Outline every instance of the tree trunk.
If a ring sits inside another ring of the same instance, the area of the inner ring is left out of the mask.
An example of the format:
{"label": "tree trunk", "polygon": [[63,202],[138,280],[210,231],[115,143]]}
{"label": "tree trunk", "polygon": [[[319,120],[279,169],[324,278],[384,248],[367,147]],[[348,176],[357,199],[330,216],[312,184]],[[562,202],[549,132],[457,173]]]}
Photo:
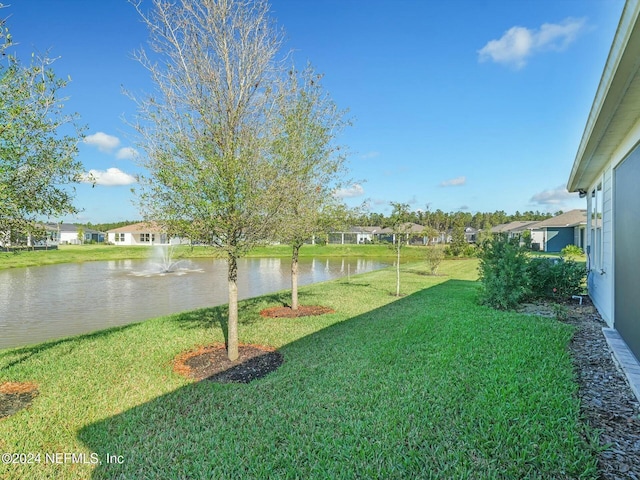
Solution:
{"label": "tree trunk", "polygon": [[230,361],[235,361],[238,357],[238,299],[237,276],[237,258],[229,253],[228,260],[228,323],[227,353]]}
{"label": "tree trunk", "polygon": [[399,297],[400,295],[400,247],[400,243],[398,243],[397,248],[397,252],[396,271],[397,275],[396,292],[396,296]]}
{"label": "tree trunk", "polygon": [[291,268],[291,306],[292,310],[298,310],[298,261],[300,245],[294,245],[293,250]]}

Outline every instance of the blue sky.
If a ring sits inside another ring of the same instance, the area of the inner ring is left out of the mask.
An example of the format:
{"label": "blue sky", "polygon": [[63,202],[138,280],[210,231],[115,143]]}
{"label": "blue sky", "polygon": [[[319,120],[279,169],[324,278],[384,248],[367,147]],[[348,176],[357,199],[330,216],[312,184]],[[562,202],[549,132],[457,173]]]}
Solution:
{"label": "blue sky", "polygon": [[[566,192],[565,186],[623,6],[623,0],[271,0],[273,17],[285,32],[285,52],[290,50],[297,65],[310,61],[324,76],[324,85],[341,108],[348,108],[353,124],[338,141],[348,147],[351,176],[359,182],[341,193],[349,205],[369,202],[371,211],[389,213],[390,201],[408,203],[412,209],[454,211],[551,211],[585,208],[585,202]],[[127,0],[15,0],[0,12],[6,17],[20,57],[26,61],[33,51],[50,52],[57,75],[73,79],[64,92],[69,98],[65,108],[79,113],[88,130],[78,158],[98,180],[97,186],[77,185],[76,205],[84,210],[79,215],[52,220],[100,223],[140,218],[131,189],[140,170],[133,159],[135,136],[122,118],[134,115],[136,106],[122,92],[122,87],[137,93],[150,89],[148,74],[132,57],[132,52],[146,42],[148,32]]]}

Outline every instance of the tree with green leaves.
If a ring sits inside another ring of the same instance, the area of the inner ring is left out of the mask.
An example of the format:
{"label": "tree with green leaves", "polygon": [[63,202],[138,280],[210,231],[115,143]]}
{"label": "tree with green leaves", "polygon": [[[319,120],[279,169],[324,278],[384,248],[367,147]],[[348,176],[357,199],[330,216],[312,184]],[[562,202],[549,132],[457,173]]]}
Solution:
{"label": "tree with green leaves", "polygon": [[0,22],[0,231],[4,238],[0,239],[4,243],[19,235],[27,237],[42,233],[42,229],[37,222],[38,218],[77,213],[77,208],[73,204],[74,189],[68,186],[83,179],[83,169],[76,157],[83,130],[77,123],[78,114],[64,114],[63,105],[66,99],[59,94],[69,81],[57,77],[52,68],[53,60],[33,54],[30,64],[25,65],[11,52],[13,40],[4,20]]}
{"label": "tree with green leaves", "polygon": [[281,168],[280,175],[287,179],[285,186],[287,195],[280,214],[281,221],[276,233],[276,239],[292,246],[291,279],[291,310],[298,310],[298,260],[300,248],[312,237],[344,225],[348,209],[334,196],[346,172],[344,154],[334,141],[337,136],[347,124],[344,114],[324,91],[320,82],[322,77],[309,66],[300,73],[293,67],[279,85],[272,147],[272,152]]}
{"label": "tree with green leaves", "polygon": [[452,234],[452,238],[450,246],[451,253],[455,256],[461,255],[468,243],[466,240],[465,231],[465,226],[461,217],[456,215],[453,219]]}
{"label": "tree with green leaves", "polygon": [[277,90],[275,80],[282,70],[277,58],[282,36],[272,24],[267,3],[260,0],[184,0],[178,3],[152,0],[149,13],[136,6],[149,31],[151,52],[139,51],[137,57],[150,73],[155,86],[154,94],[138,100],[139,116],[136,126],[144,153],[142,163],[149,173],[141,178],[140,204],[146,217],[166,225],[170,232],[212,244],[227,261],[228,298],[227,353],[231,361],[238,358],[238,259],[254,246],[272,237],[287,195],[278,157],[271,152],[272,117]]}
{"label": "tree with green leaves", "polygon": [[408,221],[410,217],[409,205],[396,202],[391,202],[392,210],[391,216],[389,218],[389,226],[392,230],[394,238],[392,246],[396,254],[396,296],[400,297],[400,272],[401,250],[403,246],[407,244],[410,235],[411,225]]}

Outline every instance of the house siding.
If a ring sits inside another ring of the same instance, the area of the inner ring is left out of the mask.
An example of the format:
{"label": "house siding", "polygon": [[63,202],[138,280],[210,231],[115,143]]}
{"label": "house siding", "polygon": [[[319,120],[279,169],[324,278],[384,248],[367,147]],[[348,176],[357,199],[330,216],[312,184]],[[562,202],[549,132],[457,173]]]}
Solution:
{"label": "house siding", "polygon": [[[597,246],[594,241],[592,229],[594,219],[588,213],[587,235],[588,267],[589,268],[587,282],[589,294],[594,304],[604,320],[610,327],[614,327],[613,302],[613,257],[611,232],[612,228],[612,198],[611,180],[612,165],[610,164],[600,177],[590,186],[588,191],[591,192],[597,189],[598,185],[602,185],[603,200],[602,205],[602,240],[600,245],[601,253],[597,254]],[[587,196],[588,212],[592,212],[594,200],[590,194]]]}
{"label": "house siding", "polygon": [[615,327],[636,357],[640,358],[640,299],[637,294],[637,288],[640,283],[640,273],[637,267],[640,262],[640,251],[637,244],[637,239],[640,234],[640,199],[637,194],[637,180],[640,176],[640,148],[636,147],[624,161],[616,167],[614,174],[616,189],[613,203],[614,209],[614,229],[615,233],[614,252],[614,264],[616,268],[614,276],[614,301]]}
{"label": "house siding", "polygon": [[546,231],[547,235],[547,241],[545,247],[545,251],[550,252],[560,252],[563,248],[572,243],[574,239],[573,227],[547,227]]}
{"label": "house siding", "polygon": [[[598,184],[602,183],[603,199],[603,228],[602,251],[602,264],[600,269],[598,265],[592,265],[588,277],[589,294],[594,304],[604,320],[610,327],[615,328],[614,321],[614,257],[615,253],[613,240],[614,214],[613,194],[614,186],[614,170],[636,147],[640,139],[640,120],[634,125],[625,138],[614,152],[606,166],[602,170],[600,176],[589,186],[588,193],[596,188]],[[593,248],[590,232],[591,215],[588,215],[588,221],[586,239],[587,246]],[[590,212],[593,199],[587,194],[587,211]]]}

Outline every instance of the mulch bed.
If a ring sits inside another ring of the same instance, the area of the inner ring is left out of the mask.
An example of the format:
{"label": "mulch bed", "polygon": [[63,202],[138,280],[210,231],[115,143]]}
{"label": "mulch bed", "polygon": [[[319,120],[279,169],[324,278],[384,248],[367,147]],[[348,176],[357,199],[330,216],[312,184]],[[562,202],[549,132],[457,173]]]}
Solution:
{"label": "mulch bed", "polygon": [[[600,432],[600,450],[597,454],[600,478],[605,480],[640,479],[640,404],[632,392],[624,376],[613,359],[602,331],[605,324],[586,296],[582,306],[575,302],[565,304],[566,310],[561,321],[575,326],[576,330],[569,347],[571,352],[578,383],[582,417],[587,424]],[[273,348],[256,345],[239,345],[239,359],[233,362],[228,360],[225,345],[217,344],[199,348],[179,355],[173,362],[175,371],[190,378],[228,383],[248,383],[277,369],[284,361],[283,356]],[[38,394],[37,384],[8,382],[0,385],[0,420],[28,406]],[[528,313],[550,316],[558,312],[548,305],[530,305],[525,307]],[[296,313],[288,307],[275,307],[261,311],[262,316],[279,317],[288,312]],[[325,307],[299,307],[304,311],[319,314],[331,312]]]}
{"label": "mulch bed", "polygon": [[[618,368],[601,329],[607,326],[591,303],[588,297],[584,297],[583,305],[579,305],[576,301],[564,304],[566,311],[561,321],[575,326],[576,330],[569,347],[571,352],[578,385],[582,417],[587,424],[600,432],[600,447],[605,449],[597,453],[600,478],[605,480],[640,479],[640,404],[628,384],[625,376]],[[534,306],[525,307],[529,312],[549,316],[553,311],[553,307],[546,305],[540,305],[537,312]]]}
{"label": "mulch bed", "polygon": [[260,312],[261,316],[269,318],[296,318],[300,317],[321,315],[325,314],[334,313],[336,311],[328,307],[318,306],[299,306],[297,310],[293,310],[290,306],[277,306],[264,309]]}
{"label": "mulch bed", "polygon": [[570,307],[568,318],[564,321],[575,326],[576,331],[570,345],[579,386],[579,395],[581,402],[581,410],[586,422],[600,432],[600,445],[610,447],[598,454],[598,465],[602,479],[640,479],[640,404],[628,384],[625,376],[618,368],[601,329],[607,326],[587,298],[586,304]]}
{"label": "mulch bed", "polygon": [[0,385],[0,420],[16,413],[22,409],[27,407],[31,404],[33,400],[38,394],[37,384],[28,382],[6,382]]}
{"label": "mulch bed", "polygon": [[175,358],[173,363],[175,371],[187,377],[197,380],[208,380],[220,383],[247,383],[263,377],[279,368],[284,360],[283,356],[273,348],[257,345],[250,345],[242,344],[238,346],[239,357],[233,362],[228,359],[224,343],[201,347],[195,350],[184,353]]}

